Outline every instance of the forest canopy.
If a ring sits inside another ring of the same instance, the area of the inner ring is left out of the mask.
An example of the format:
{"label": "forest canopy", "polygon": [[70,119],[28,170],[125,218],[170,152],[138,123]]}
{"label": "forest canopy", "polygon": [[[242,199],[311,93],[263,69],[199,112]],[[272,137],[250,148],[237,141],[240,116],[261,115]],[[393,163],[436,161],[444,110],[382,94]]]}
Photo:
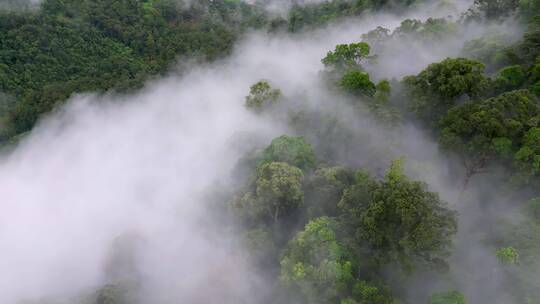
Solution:
{"label": "forest canopy", "polygon": [[[181,159],[190,166],[164,166],[152,156],[152,132],[136,134],[137,149],[127,148],[111,159],[142,152],[145,164],[131,163],[117,168],[104,161],[95,167],[104,172],[114,169],[127,176],[140,168],[151,167],[150,179],[159,180],[158,188],[139,182],[128,184],[134,201],[143,196],[142,213],[152,209],[154,196],[188,201],[202,198],[205,218],[184,219],[187,228],[193,222],[206,227],[202,239],[230,232],[232,241],[219,239],[227,254],[212,256],[205,284],[231,287],[214,276],[217,269],[223,277],[245,262],[265,285],[261,303],[390,304],[540,303],[540,34],[540,0],[457,1],[413,0],[355,0],[291,1],[287,10],[273,10],[267,1],[219,0],[188,1],[166,0],[45,0],[38,2],[3,1],[0,7],[0,145],[17,154],[18,141],[41,127],[37,122],[54,114],[79,93],[129,100],[144,91],[148,84],[174,75],[180,79],[197,69],[197,79],[180,88],[188,92],[206,77],[213,83],[198,95],[215,90],[213,106],[182,101],[180,115],[165,106],[151,113],[179,128],[163,131],[176,139],[176,133],[186,132],[196,139],[181,143],[181,152],[197,144],[201,148],[185,155],[173,155],[166,138],[163,159]],[[105,279],[72,299],[76,304],[120,304],[143,303],[148,274],[138,270],[136,254],[143,243],[137,234],[115,238],[112,257],[106,268]],[[159,193],[160,187],[191,188],[162,178],[187,172],[193,180],[204,179],[209,190],[197,184],[186,194]],[[81,154],[99,153],[93,147],[83,152],[68,149],[58,157],[70,161]],[[286,46],[312,60],[308,69],[297,57],[287,58]],[[360,30],[357,22],[371,18],[388,23]],[[412,53],[422,66],[413,73],[404,75]],[[59,184],[71,178],[60,170],[52,179]],[[323,44],[331,33],[339,33],[339,43]],[[165,283],[168,289],[190,289],[175,281]],[[20,303],[59,303],[43,297]],[[117,144],[106,142],[104,160]],[[190,244],[173,244],[188,252]],[[190,161],[198,155],[211,155],[203,160]],[[264,56],[279,58],[279,62],[262,60]],[[70,212],[51,208],[54,215]],[[84,198],[77,193],[73,206]],[[475,285],[492,287],[488,293]],[[59,134],[70,125],[56,127]],[[454,16],[440,16],[448,9]],[[91,210],[100,216],[108,212]],[[243,64],[256,67],[242,70]],[[153,128],[153,119],[144,128]],[[223,303],[236,303],[227,297]]]}

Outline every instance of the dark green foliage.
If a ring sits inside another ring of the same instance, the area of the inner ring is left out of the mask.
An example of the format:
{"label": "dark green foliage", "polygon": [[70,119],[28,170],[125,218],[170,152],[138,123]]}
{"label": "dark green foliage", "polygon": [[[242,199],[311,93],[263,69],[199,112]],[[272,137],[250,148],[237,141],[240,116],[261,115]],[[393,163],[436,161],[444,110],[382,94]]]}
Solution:
{"label": "dark green foliage", "polygon": [[521,87],[525,82],[527,78],[527,74],[525,70],[522,66],[518,65],[510,66],[504,68],[500,70],[494,84],[497,91],[503,92],[517,89]]}
{"label": "dark green foliage", "polygon": [[[319,28],[333,22],[337,22],[350,17],[361,16],[362,14],[381,9],[396,10],[402,10],[416,2],[416,0],[329,0],[325,1],[311,2],[303,1],[293,1],[293,5],[286,16],[280,17],[276,17],[268,21],[269,28],[271,32],[280,31],[299,32]],[[263,0],[258,3],[264,3]]]}
{"label": "dark green foliage", "polygon": [[236,24],[225,24],[218,12],[211,6],[209,10],[193,8],[183,11],[174,1],[164,0],[142,1],[125,0],[103,1],[44,0],[41,10],[21,13],[13,12],[0,12],[0,91],[17,97],[17,103],[8,116],[12,133],[19,133],[30,129],[41,113],[50,111],[58,102],[67,99],[75,92],[116,90],[124,91],[141,87],[144,81],[152,75],[166,72],[167,68],[180,56],[192,56],[204,59],[215,59],[228,53],[236,36]]}
{"label": "dark green foliage", "polygon": [[369,1],[361,0],[329,0],[321,3],[307,4],[294,6],[290,11],[288,15],[288,27],[289,31],[294,32],[309,28],[326,24],[339,18],[357,15],[361,13],[369,7]]}
{"label": "dark green foliage", "polygon": [[274,139],[268,147],[264,150],[260,161],[259,162],[259,166],[272,162],[284,162],[304,170],[314,168],[315,164],[315,155],[311,146],[305,141],[303,137],[295,137],[284,135]]}
{"label": "dark green foliage", "polygon": [[426,184],[416,181],[412,181],[404,175],[400,163],[396,161],[381,181],[374,180],[364,173],[359,174],[355,185],[346,190],[339,205],[343,211],[347,227],[353,228],[355,243],[369,246],[372,258],[379,264],[384,264],[394,262],[398,263],[407,271],[413,270],[415,263],[425,263],[439,268],[447,266],[444,259],[448,256],[452,238],[457,229],[456,214],[446,208],[446,203],[441,200],[437,194],[429,191]]}
{"label": "dark green foliage", "polygon": [[369,304],[373,303],[388,304],[395,304],[396,302],[391,295],[388,288],[384,286],[378,286],[372,283],[364,281],[359,281],[354,284],[352,292],[353,297],[342,301],[341,304]]}
{"label": "dark green foliage", "polygon": [[375,83],[371,82],[369,74],[361,71],[356,70],[352,70],[344,74],[339,83],[339,85],[344,91],[348,92],[353,95],[362,96],[373,97],[376,91]]}
{"label": "dark green foliage", "polygon": [[412,111],[422,120],[426,122],[435,122],[446,113],[449,109],[455,105],[459,99],[465,97],[471,99],[475,99],[481,96],[485,91],[488,85],[488,79],[483,75],[484,67],[482,63],[469,59],[460,58],[456,59],[447,59],[441,62],[432,64],[416,76],[408,76],[404,80],[411,102],[410,106]]}
{"label": "dark green foliage", "polygon": [[451,292],[437,293],[434,294],[430,297],[429,304],[465,304],[467,303],[465,299],[464,295],[457,291],[449,291]]}
{"label": "dark green foliage", "polygon": [[471,102],[450,110],[447,116],[442,119],[440,125],[441,130],[440,144],[443,149],[453,151],[463,156],[467,172],[467,179],[487,166],[494,159],[501,159],[512,160],[515,154],[518,161],[523,162],[529,162],[534,169],[535,159],[534,151],[536,143],[524,150],[527,146],[526,134],[534,137],[534,129],[540,122],[540,106],[534,97],[527,91],[513,91],[491,99]]}
{"label": "dark green foliage", "polygon": [[[540,128],[535,126],[531,128],[525,132],[521,141],[521,146],[517,152],[515,153],[514,158],[522,172],[526,172],[528,175],[532,175],[540,173]],[[538,120],[540,117],[535,117],[534,119]]]}
{"label": "dark green foliage", "polygon": [[529,75],[529,82],[532,83],[538,83],[540,80],[540,56],[536,61],[534,65],[530,68]]}
{"label": "dark green foliage", "polygon": [[540,55],[540,15],[536,15],[529,23],[528,28],[521,41],[513,46],[512,50],[510,50],[509,55],[513,58],[513,62],[516,63],[530,65],[534,64]]}

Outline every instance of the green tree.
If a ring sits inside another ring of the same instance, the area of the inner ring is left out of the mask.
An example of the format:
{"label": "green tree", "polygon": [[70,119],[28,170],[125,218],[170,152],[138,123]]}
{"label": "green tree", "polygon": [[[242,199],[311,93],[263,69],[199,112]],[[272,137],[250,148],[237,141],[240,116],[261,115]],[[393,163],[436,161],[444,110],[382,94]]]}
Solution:
{"label": "green tree", "polygon": [[353,262],[349,260],[346,250],[340,243],[338,239],[339,224],[335,219],[328,217],[322,217],[310,221],[305,227],[289,244],[281,261],[281,280],[287,285],[299,289],[309,303],[336,303],[350,288],[354,280],[354,269]]}
{"label": "green tree", "polygon": [[282,96],[281,90],[272,88],[269,82],[264,80],[262,80],[250,86],[250,93],[245,99],[245,106],[256,111],[256,112],[260,112],[265,109],[270,107],[278,102]]}
{"label": "green tree", "polygon": [[272,162],[260,166],[257,171],[256,192],[256,201],[255,199],[257,213],[262,215],[267,218],[271,218],[275,222],[281,217],[286,215],[290,212],[302,206],[304,199],[304,193],[302,188],[303,174],[301,170],[295,167],[290,166],[286,163],[280,162]]}
{"label": "green tree", "polygon": [[316,163],[314,151],[310,144],[307,143],[304,138],[300,136],[296,137],[284,135],[272,140],[271,144],[263,151],[261,159],[258,166],[272,162],[284,162],[304,170],[314,168]]}
{"label": "green tree", "polygon": [[457,231],[456,212],[447,209],[445,202],[440,199],[437,194],[428,190],[425,183],[410,180],[404,173],[400,162],[396,161],[392,165],[382,181],[373,180],[366,173],[359,173],[356,184],[346,190],[339,204],[344,214],[346,225],[354,230],[354,237],[359,244],[367,244],[375,261],[379,264],[394,262],[399,263],[405,271],[411,271],[417,262],[440,267],[447,267],[444,259],[448,256],[453,236]]}
{"label": "green tree", "polygon": [[[528,91],[522,90],[506,93],[494,98],[467,103],[454,108],[441,120],[440,127],[442,129],[439,142],[442,149],[455,152],[462,157],[466,172],[464,183],[464,189],[472,176],[483,171],[493,159],[511,160],[517,151],[515,158],[522,162],[531,161],[534,168],[534,143],[529,147],[520,147],[525,135],[530,128],[538,125],[540,121],[540,106],[534,97]],[[531,135],[534,139],[534,129]]]}
{"label": "green tree", "polygon": [[371,82],[370,77],[368,73],[357,70],[352,70],[345,73],[339,82],[339,86],[345,91],[353,95],[358,96],[362,96],[373,97],[376,92],[376,88],[375,83]]}
{"label": "green tree", "polygon": [[[517,166],[525,175],[530,176],[540,173],[540,127],[533,127],[525,132],[521,141],[521,146],[514,156],[515,161]],[[540,120],[540,117],[536,118]]]}
{"label": "green tree", "polygon": [[500,262],[500,263],[510,265],[514,265],[519,263],[519,255],[516,249],[512,247],[503,247],[496,250],[496,256]]}
{"label": "green tree", "polygon": [[483,75],[484,67],[482,63],[473,60],[461,58],[455,59],[447,59],[441,62],[432,64],[416,76],[409,76],[403,79],[410,99],[410,108],[423,122],[433,123],[437,121],[452,107],[456,105],[458,100],[464,97],[471,99],[475,99],[481,96],[488,87],[488,79]]}
{"label": "green tree", "polygon": [[370,52],[370,47],[367,43],[363,42],[347,44],[341,44],[336,46],[335,50],[327,53],[326,57],[322,59],[322,63],[329,69],[336,71],[359,70],[363,70],[361,63],[369,56]]}
{"label": "green tree", "polygon": [[509,66],[502,69],[498,72],[498,76],[495,80],[494,86],[498,92],[503,92],[518,89],[524,84],[527,79],[527,73],[525,69],[520,65],[512,65],[514,66]]}
{"label": "green tree", "polygon": [[15,97],[17,101],[14,109],[8,114],[7,121],[12,136],[30,130],[42,113],[48,112],[76,92],[102,92],[113,90],[121,93],[141,88],[145,80],[153,76],[164,74],[180,56],[200,60],[212,60],[229,54],[236,37],[245,26],[234,15],[246,21],[259,14],[254,6],[229,1],[227,5],[221,5],[223,1],[202,0],[189,6],[180,6],[176,1],[166,0],[138,1],[129,0],[42,0],[39,9],[21,12],[5,11],[0,3],[0,91]]}
{"label": "green tree", "polygon": [[354,285],[352,291],[352,297],[346,299],[341,301],[340,304],[370,304],[374,303],[385,304],[396,304],[397,302],[392,297],[388,287],[384,286],[378,286],[375,284],[365,281],[357,281]]}

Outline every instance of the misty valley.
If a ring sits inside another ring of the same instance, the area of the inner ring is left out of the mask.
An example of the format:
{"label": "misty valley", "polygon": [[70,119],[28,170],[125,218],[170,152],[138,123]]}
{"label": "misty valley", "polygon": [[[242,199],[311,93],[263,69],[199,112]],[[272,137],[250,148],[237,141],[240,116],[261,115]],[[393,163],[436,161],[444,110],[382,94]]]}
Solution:
{"label": "misty valley", "polygon": [[199,304],[540,304],[540,0],[0,0],[0,304]]}

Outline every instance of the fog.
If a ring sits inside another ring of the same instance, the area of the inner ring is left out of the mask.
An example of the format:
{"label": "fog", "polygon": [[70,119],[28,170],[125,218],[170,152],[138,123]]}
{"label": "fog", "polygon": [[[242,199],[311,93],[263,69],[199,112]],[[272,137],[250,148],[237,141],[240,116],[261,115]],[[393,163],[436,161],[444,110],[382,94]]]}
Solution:
{"label": "fog", "polygon": [[[436,11],[439,16],[457,15],[470,2],[460,1],[453,4],[409,12],[399,17],[388,14],[371,15],[360,20],[349,20],[317,31],[293,35],[254,32],[247,35],[238,43],[231,57],[209,65],[193,66],[181,76],[175,75],[150,83],[140,92],[127,96],[89,94],[74,96],[63,106],[47,116],[10,152],[3,156],[0,165],[0,187],[2,210],[0,214],[0,303],[17,303],[24,300],[55,299],[68,301],[88,294],[107,283],[125,280],[138,286],[134,299],[143,303],[254,303],[263,302],[270,292],[262,275],[254,270],[233,227],[224,229],[215,205],[234,184],[230,174],[241,156],[255,148],[265,147],[273,137],[292,132],[284,121],[251,113],[242,105],[250,85],[261,79],[267,79],[282,90],[287,100],[295,100],[310,109],[329,109],[346,98],[324,89],[319,74],[323,67],[319,60],[337,44],[359,41],[362,34],[378,26],[394,29],[405,18],[425,19]],[[447,182],[450,161],[439,155],[436,143],[413,126],[405,126],[396,137],[402,138],[398,145],[387,145],[379,140],[387,134],[367,117],[358,120],[344,106],[335,112],[354,129],[362,124],[374,139],[369,143],[357,143],[358,146],[372,145],[374,150],[388,149],[388,159],[403,155],[410,158],[409,167],[410,174],[427,182],[457,209],[463,208],[458,201],[458,189]],[[458,55],[464,42],[493,29],[476,25],[474,29],[437,46],[414,42],[414,48],[390,50],[379,54],[378,63],[370,65],[368,69],[376,79],[401,77],[418,72],[431,62]],[[451,265],[464,272],[472,261],[483,261],[478,274],[470,273],[471,281],[456,281],[455,287],[462,287],[472,303],[502,303],[505,297],[498,298],[498,282],[489,271],[494,267],[485,250],[472,239],[459,234],[458,255]],[[343,157],[356,165],[370,164],[370,155],[355,155],[354,150]],[[414,165],[428,160],[433,166],[429,170],[415,170]],[[493,298],[482,298],[476,289],[485,288],[493,293]],[[513,31],[514,27],[503,25],[495,29]],[[460,245],[467,245],[468,252],[462,252]],[[416,292],[410,292],[410,297],[415,300]],[[416,282],[426,282],[420,275]]]}
{"label": "fog", "polygon": [[0,0],[0,10],[21,10],[32,9],[38,7],[41,2],[41,0]]}

